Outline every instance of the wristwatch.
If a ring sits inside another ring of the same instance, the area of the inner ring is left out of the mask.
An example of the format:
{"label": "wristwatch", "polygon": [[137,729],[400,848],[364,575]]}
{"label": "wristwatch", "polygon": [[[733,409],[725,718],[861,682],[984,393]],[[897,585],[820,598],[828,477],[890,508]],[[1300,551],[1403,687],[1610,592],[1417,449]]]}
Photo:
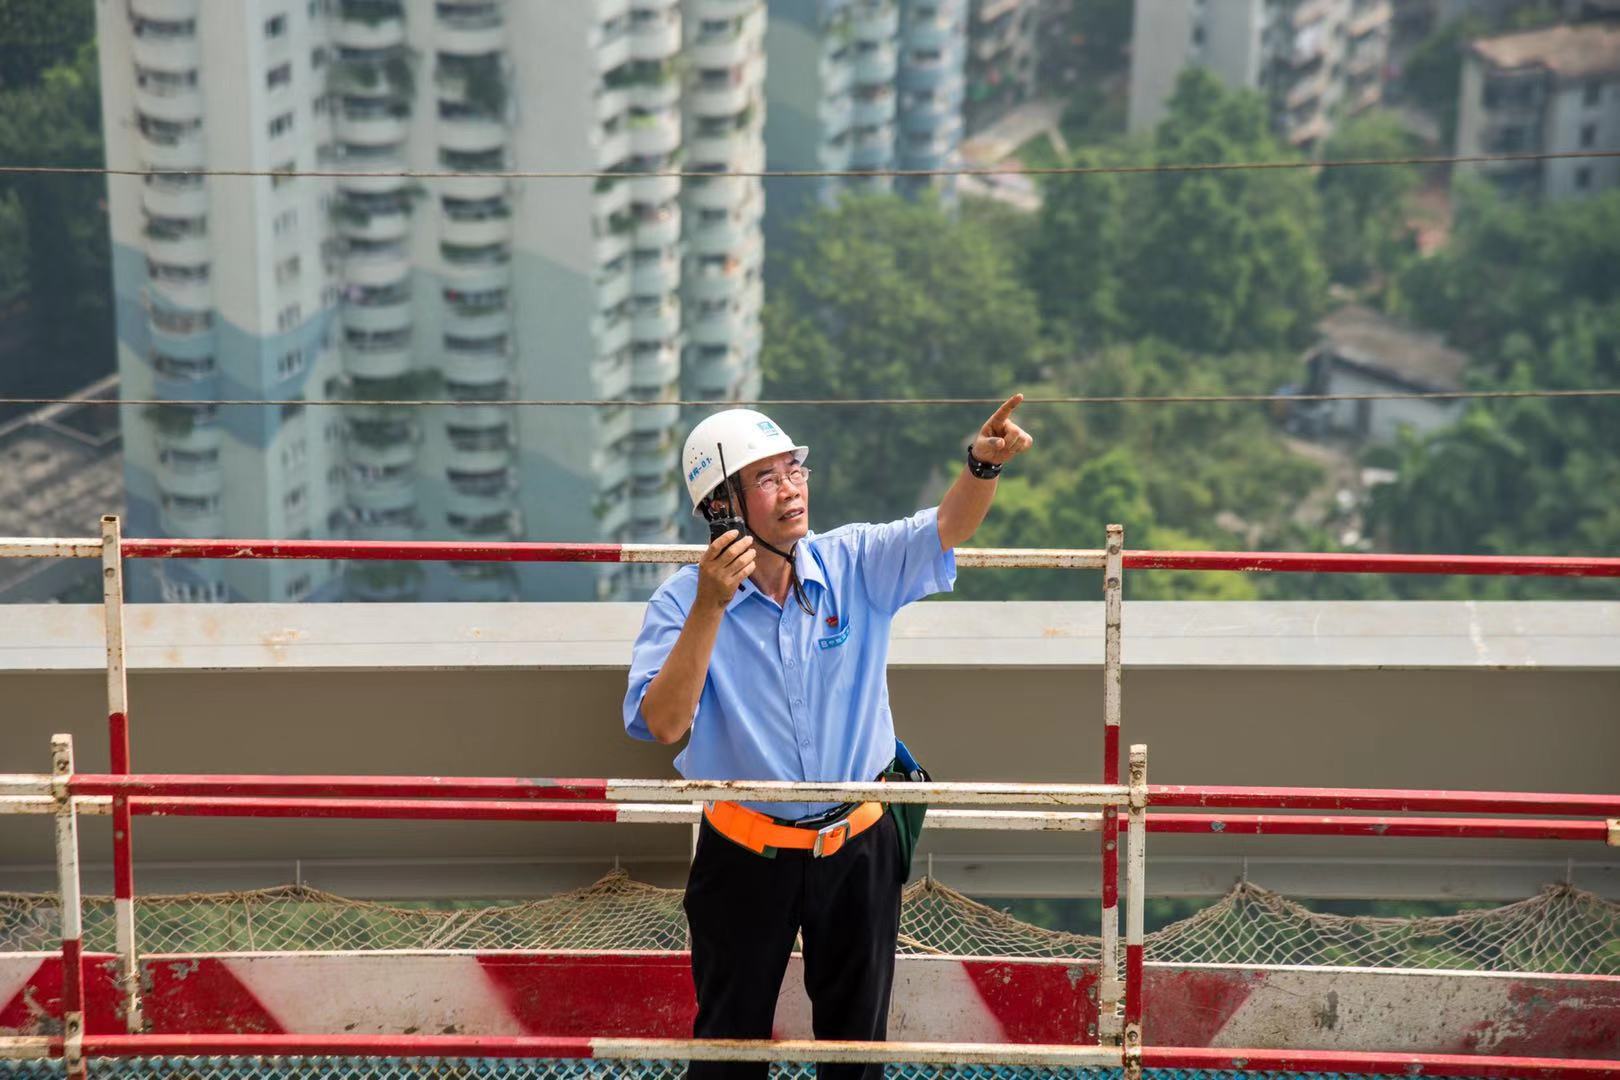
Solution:
{"label": "wristwatch", "polygon": [[981,461],[974,456],[971,444],[968,444],[966,457],[967,467],[974,477],[981,479],[995,479],[1001,472],[1004,465]]}

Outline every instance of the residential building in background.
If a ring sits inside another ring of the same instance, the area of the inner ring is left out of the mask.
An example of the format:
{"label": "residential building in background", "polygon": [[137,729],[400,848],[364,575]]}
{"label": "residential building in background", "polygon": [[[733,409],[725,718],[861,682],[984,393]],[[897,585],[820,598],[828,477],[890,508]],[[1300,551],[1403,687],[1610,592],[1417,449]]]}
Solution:
{"label": "residential building in background", "polygon": [[1391,0],[1139,0],[1135,7],[1127,126],[1132,133],[1152,129],[1163,117],[1181,70],[1192,65],[1208,68],[1230,86],[1258,90],[1268,98],[1276,132],[1294,146],[1314,150],[1339,122],[1380,102],[1392,20]]}
{"label": "residential building in background", "polygon": [[[1457,144],[1458,155],[1566,153],[1620,148],[1620,22],[1590,22],[1558,25],[1475,40],[1465,55],[1459,92]],[[1598,158],[1567,158],[1550,160],[1494,162],[1470,166],[1505,192],[1532,198],[1555,199],[1582,196],[1620,184],[1620,160]]]}
{"label": "residential building in background", "polygon": [[[766,38],[768,111],[764,141],[771,169],[879,170],[897,168],[930,169],[954,166],[960,159],[968,0],[770,0]],[[783,237],[788,224],[815,205],[831,205],[844,191],[911,193],[932,186],[948,199],[955,193],[951,178],[918,178],[899,183],[884,176],[775,181],[768,191],[767,233],[774,241]]]}
{"label": "residential building in background", "polygon": [[1042,10],[1049,0],[972,0],[969,21],[965,117],[967,131],[975,132],[1037,93],[1040,55],[1039,33],[1043,26]]}
{"label": "residential building in background", "polygon": [[[757,389],[761,193],[757,182],[715,182],[683,192],[679,179],[637,175],[689,165],[706,171],[755,167],[762,161],[764,0],[590,0],[548,5],[485,0],[135,0],[97,7],[108,162],[112,168],[314,170],[361,174],[345,178],[222,177],[112,178],[109,190],[122,373],[127,397],[289,399],[289,406],[123,410],[131,535],[671,541],[684,520],[675,478],[681,385],[717,401]],[[311,562],[219,562],[142,567],[131,583],[136,598],[293,600],[342,594],[365,599],[577,599],[643,595],[658,578],[629,570],[473,564],[380,564],[350,571]],[[372,403],[420,396],[495,403],[520,397],[624,400],[622,408],[402,407]],[[625,172],[626,180],[514,182],[489,174],[517,168]],[[424,182],[391,175],[407,171],[461,174]],[[692,64],[676,63],[690,37]]]}
{"label": "residential building in background", "polygon": [[[1347,305],[1325,315],[1317,325],[1318,342],[1304,354],[1304,393],[1315,395],[1416,394],[1446,393],[1461,390],[1468,361],[1467,355],[1447,345],[1439,334],[1421,331],[1361,305]],[[1292,408],[1288,428],[1304,435],[1347,437],[1359,443],[1394,443],[1404,430],[1422,437],[1449,425],[1461,417],[1466,403],[1459,399],[1365,399],[1305,402]]]}

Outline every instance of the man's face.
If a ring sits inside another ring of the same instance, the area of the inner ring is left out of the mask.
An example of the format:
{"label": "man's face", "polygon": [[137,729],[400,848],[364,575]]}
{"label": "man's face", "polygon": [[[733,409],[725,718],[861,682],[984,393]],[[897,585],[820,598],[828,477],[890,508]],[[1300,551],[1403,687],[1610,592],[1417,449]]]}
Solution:
{"label": "man's face", "polygon": [[739,470],[738,477],[744,488],[750,527],[773,546],[787,550],[808,532],[808,482],[792,483],[786,476],[795,465],[795,457],[790,451],[765,459]]}

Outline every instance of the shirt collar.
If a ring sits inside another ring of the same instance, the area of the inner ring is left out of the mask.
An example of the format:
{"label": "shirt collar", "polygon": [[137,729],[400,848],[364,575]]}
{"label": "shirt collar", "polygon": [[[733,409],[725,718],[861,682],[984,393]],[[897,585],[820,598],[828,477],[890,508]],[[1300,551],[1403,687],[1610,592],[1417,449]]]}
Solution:
{"label": "shirt collar", "polygon": [[[819,562],[811,550],[811,542],[815,535],[813,532],[807,532],[806,536],[799,542],[795,550],[795,563],[800,581],[806,584],[813,582],[825,590],[829,587]],[[751,596],[762,595],[760,591],[751,580],[745,580],[728,603],[726,610],[729,612]]]}

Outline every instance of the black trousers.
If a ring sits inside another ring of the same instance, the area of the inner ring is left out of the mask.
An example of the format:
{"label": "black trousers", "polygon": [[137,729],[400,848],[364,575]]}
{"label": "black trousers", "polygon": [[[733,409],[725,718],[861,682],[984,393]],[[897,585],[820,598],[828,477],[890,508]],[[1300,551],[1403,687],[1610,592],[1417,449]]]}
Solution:
{"label": "black trousers", "polygon": [[[778,995],[796,936],[802,932],[805,986],[812,1005],[812,1030],[817,1039],[878,1041],[885,1040],[900,914],[901,871],[894,819],[888,813],[832,856],[817,859],[807,852],[778,850],[773,858],[756,854],[722,836],[704,819],[683,902],[692,938],[692,963],[698,1003],[695,1038],[770,1038]],[[770,1068],[766,1063],[692,1062],[687,1075],[694,1080],[761,1080]],[[883,1065],[818,1064],[819,1080],[883,1080]]]}

